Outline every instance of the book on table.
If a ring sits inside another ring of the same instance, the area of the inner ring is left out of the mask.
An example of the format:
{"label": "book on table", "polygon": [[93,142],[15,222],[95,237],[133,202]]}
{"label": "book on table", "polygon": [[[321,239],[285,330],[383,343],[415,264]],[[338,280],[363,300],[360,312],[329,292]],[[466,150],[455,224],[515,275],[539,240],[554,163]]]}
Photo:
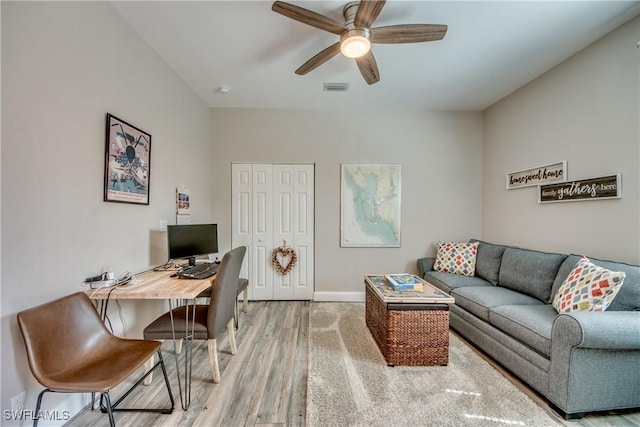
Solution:
{"label": "book on table", "polygon": [[423,292],[423,285],[419,278],[411,274],[388,274],[383,277],[385,277],[385,281],[390,287],[396,291],[414,291]]}

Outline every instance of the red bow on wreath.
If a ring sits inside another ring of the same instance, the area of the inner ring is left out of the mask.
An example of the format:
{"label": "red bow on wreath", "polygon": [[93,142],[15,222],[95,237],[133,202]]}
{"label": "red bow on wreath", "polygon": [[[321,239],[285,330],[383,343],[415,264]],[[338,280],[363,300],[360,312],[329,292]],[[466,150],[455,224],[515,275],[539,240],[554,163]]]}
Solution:
{"label": "red bow on wreath", "polygon": [[[277,272],[283,275],[287,275],[294,267],[297,262],[297,255],[294,249],[286,245],[285,241],[285,245],[274,249],[272,253],[272,263]],[[284,267],[281,261],[286,261],[289,258],[289,262]]]}

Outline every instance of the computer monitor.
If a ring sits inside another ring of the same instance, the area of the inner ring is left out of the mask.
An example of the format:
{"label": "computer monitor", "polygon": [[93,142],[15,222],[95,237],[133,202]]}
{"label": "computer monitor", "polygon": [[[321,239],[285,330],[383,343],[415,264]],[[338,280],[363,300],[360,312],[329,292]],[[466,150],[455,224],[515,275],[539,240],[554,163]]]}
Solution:
{"label": "computer monitor", "polygon": [[168,256],[170,260],[183,259],[189,259],[189,265],[195,265],[196,256],[206,255],[218,252],[217,228],[217,224],[189,224],[187,225],[170,225],[167,227],[168,247]]}

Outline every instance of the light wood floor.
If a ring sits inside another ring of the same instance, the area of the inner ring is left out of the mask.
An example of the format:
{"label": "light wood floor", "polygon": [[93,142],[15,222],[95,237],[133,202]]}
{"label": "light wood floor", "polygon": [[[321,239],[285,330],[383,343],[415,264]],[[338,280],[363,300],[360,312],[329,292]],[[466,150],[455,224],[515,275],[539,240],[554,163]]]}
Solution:
{"label": "light wood floor", "polygon": [[[144,413],[115,413],[116,425],[124,426],[306,426],[306,404],[309,316],[309,302],[274,302],[250,302],[248,313],[240,313],[240,329],[236,333],[238,352],[235,356],[231,356],[227,337],[221,339],[218,345],[221,376],[221,384],[213,384],[208,360],[206,343],[195,341],[194,350],[192,396],[191,407],[186,411],[181,410],[172,343],[165,343],[163,352],[176,402],[176,408],[171,415]],[[123,402],[123,406],[135,406],[142,407],[167,405],[168,399],[161,375],[154,374],[153,384],[139,387]],[[580,420],[566,421],[565,425],[575,427],[640,426],[640,412],[611,415],[589,415]],[[93,426],[109,426],[107,416],[96,410],[85,409],[65,425],[70,427]],[[508,377],[542,406],[548,408],[544,401],[519,381],[497,367]],[[118,397],[120,390],[114,390],[111,397]],[[43,409],[47,409],[45,396]]]}

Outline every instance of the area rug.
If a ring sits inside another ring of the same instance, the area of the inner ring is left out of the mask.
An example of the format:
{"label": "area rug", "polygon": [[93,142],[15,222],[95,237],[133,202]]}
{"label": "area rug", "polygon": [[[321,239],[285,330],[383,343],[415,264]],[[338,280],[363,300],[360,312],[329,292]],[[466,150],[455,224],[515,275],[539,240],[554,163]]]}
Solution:
{"label": "area rug", "polygon": [[454,334],[450,334],[449,366],[425,367],[388,366],[365,324],[363,303],[312,303],[310,310],[310,327],[309,372],[307,398],[307,425],[312,426],[535,426],[563,426],[547,412]]}

